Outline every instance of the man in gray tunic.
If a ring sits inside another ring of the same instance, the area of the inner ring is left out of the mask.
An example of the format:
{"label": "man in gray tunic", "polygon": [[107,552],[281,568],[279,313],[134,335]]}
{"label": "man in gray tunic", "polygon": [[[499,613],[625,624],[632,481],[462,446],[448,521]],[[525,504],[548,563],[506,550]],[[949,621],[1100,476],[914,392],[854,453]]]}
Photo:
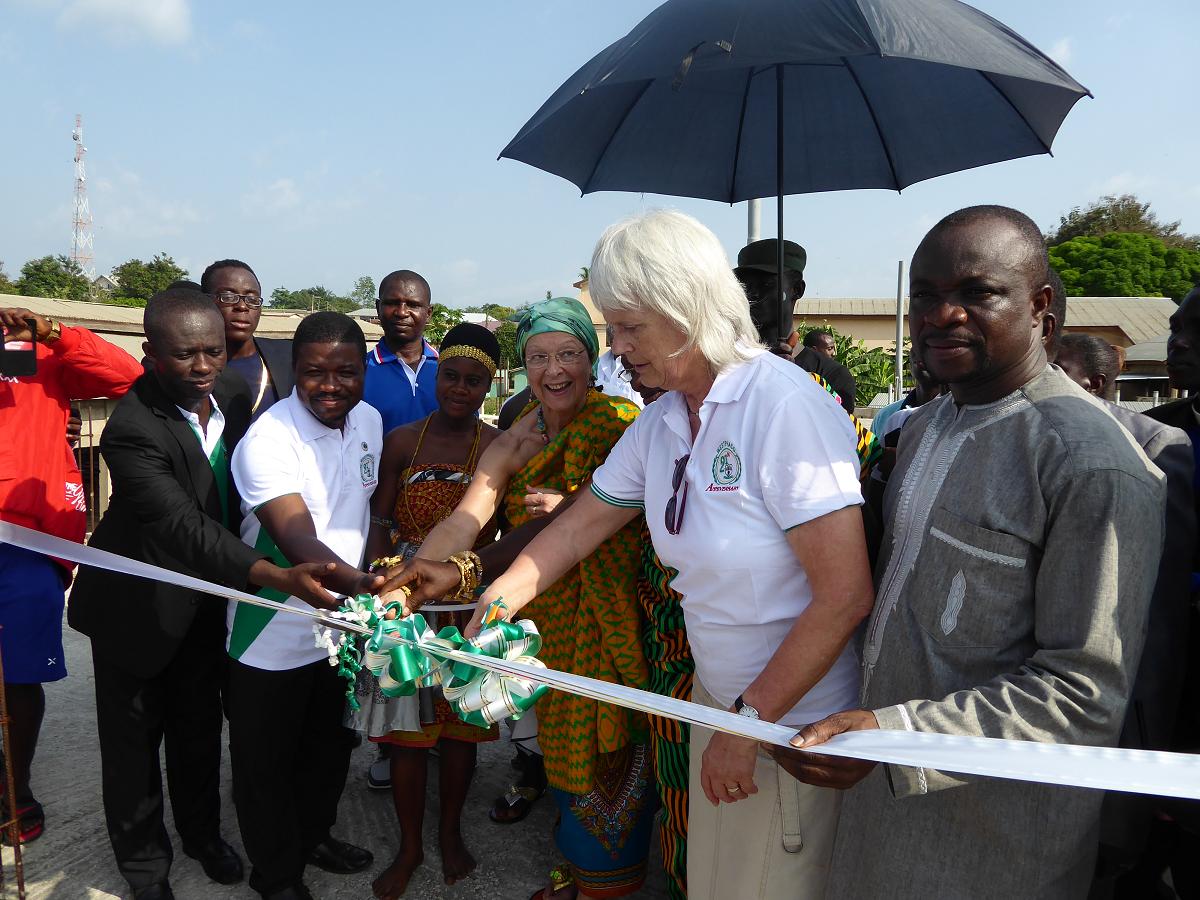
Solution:
{"label": "man in gray tunic", "polygon": [[[1059,370],[1048,366],[1041,341],[1043,318],[1051,300],[1046,252],[1039,230],[1025,215],[1003,207],[973,207],[948,216],[925,237],[913,258],[910,280],[910,329],[916,354],[952,393],[922,407],[905,423],[885,498],[886,531],[876,572],[877,598],[863,646],[863,706],[806,727],[795,742],[809,748],[842,731],[877,727],[1046,742],[1115,745],[1144,639],[1148,607],[1163,542],[1164,479],[1120,426]],[[796,756],[779,761],[809,783],[848,787],[839,826],[828,896],[840,898],[1084,898],[1091,880],[1102,793],[899,766]]]}

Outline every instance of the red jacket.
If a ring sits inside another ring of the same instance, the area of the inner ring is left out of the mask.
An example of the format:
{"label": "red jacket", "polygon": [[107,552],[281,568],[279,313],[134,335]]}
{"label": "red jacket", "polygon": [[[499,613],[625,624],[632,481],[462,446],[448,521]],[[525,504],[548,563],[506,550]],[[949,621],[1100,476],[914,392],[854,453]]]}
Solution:
{"label": "red jacket", "polygon": [[0,376],[0,519],[80,543],[85,536],[86,516],[80,473],[65,437],[70,401],[100,397],[116,399],[124,395],[144,370],[140,363],[123,350],[83,328],[62,326],[60,340],[50,344],[37,343],[37,374],[23,377]]}

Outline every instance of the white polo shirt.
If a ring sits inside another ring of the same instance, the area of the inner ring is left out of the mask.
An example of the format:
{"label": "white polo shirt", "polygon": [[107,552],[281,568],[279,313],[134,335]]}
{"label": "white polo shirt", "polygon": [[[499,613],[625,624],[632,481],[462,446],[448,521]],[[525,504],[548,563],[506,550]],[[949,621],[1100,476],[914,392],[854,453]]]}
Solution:
{"label": "white polo shirt", "polygon": [[[279,565],[289,565],[254,513],[263,504],[289,494],[300,494],[311,514],[318,538],[345,562],[356,567],[362,563],[369,521],[369,502],[376,485],[383,440],[381,414],[363,401],[352,409],[341,431],[324,426],[294,392],[272,406],[251,426],[232,455],[231,470],[242,501],[242,541],[260,550]],[[326,658],[326,650],[315,646],[310,619],[232,602],[227,611],[227,648],[233,658],[260,669],[281,670],[296,668]],[[313,609],[307,602],[264,589],[259,594],[299,608]]]}
{"label": "white polo shirt", "polygon": [[[626,431],[592,479],[593,494],[613,505],[644,507],[655,550],[664,564],[679,570],[671,585],[683,595],[682,608],[700,682],[719,703],[728,706],[757,678],[812,598],[809,581],[786,539],[787,530],[831,512],[862,503],[855,432],[843,408],[801,368],[764,351],[718,375],[700,410],[701,425],[693,447],[684,396],[672,391],[651,404]],[[780,722],[796,728],[858,704],[859,669],[856,652],[848,645],[830,670]],[[676,460],[690,453],[684,476],[688,487],[682,526],[678,535],[668,534],[665,518]]]}

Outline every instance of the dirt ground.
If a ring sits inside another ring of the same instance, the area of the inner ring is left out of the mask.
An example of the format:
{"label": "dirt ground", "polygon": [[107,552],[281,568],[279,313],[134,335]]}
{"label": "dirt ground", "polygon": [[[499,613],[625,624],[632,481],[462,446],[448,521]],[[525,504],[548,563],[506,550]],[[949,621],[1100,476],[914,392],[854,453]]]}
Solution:
{"label": "dirt ground", "polygon": [[[32,900],[91,900],[127,896],[124,881],[118,873],[104,829],[89,642],[63,625],[69,678],[47,687],[47,711],[34,771],[33,788],[46,810],[46,833],[24,849],[27,896]],[[560,861],[551,836],[555,815],[551,798],[543,798],[524,822],[507,827],[490,823],[485,811],[512,780],[511,751],[504,739],[481,747],[479,768],[469,797],[463,825],[465,837],[480,866],[473,877],[449,888],[443,884],[436,841],[436,777],[431,776],[425,823],[425,862],[410,884],[405,896],[428,900],[478,898],[524,900],[545,883],[548,871]],[[367,790],[365,775],[376,751],[365,743],[354,754],[334,836],[370,848],[377,860],[368,872],[350,876],[332,875],[310,867],[305,879],[316,898],[371,898],[370,883],[397,851],[399,835],[389,793]],[[171,876],[172,889],[179,900],[258,897],[245,883],[226,887],[208,881],[198,863],[184,856],[168,819],[175,843],[175,860]],[[232,802],[228,757],[226,752],[222,770],[223,834],[241,853],[242,849]],[[639,898],[666,897],[656,838],[651,857],[651,876]],[[16,897],[10,849],[4,850],[6,892],[1,896]]]}

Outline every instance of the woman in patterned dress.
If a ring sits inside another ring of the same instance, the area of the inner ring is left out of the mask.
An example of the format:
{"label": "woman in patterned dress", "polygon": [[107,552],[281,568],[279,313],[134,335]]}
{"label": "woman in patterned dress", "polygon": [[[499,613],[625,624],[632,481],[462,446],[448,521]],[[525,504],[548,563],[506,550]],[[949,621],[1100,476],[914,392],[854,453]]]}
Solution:
{"label": "woman in patterned dress", "polygon": [[[416,577],[412,605],[453,591],[461,576],[452,563],[434,562],[473,545],[501,502],[517,531],[481,552],[486,578],[498,574],[551,518],[568,507],[639,411],[634,403],[602,394],[591,387],[591,369],[598,352],[597,336],[586,310],[574,299],[559,298],[536,304],[527,310],[518,325],[518,351],[525,360],[534,399],[514,426],[495,440],[480,462],[478,472],[462,503],[429,537],[407,569]],[[656,799],[645,715],[562,692],[550,692],[538,703],[539,741],[544,752],[547,778],[560,812],[555,839],[569,864],[567,873],[557,869],[550,888],[535,895],[553,898],[622,896],[636,892],[644,881]],[[608,538],[522,611],[539,626],[544,642],[540,657],[549,667],[642,688],[649,684],[636,593],[640,530],[636,521]]]}
{"label": "woman in patterned dress", "polygon": [[[372,502],[372,516],[367,548],[367,559],[395,556],[410,558],[437,524],[452,511],[467,491],[480,457],[500,432],[479,420],[478,413],[499,363],[499,345],[494,335],[482,326],[466,323],[454,327],[442,341],[435,387],[439,408],[425,419],[396,428],[387,435],[380,467],[380,481]],[[416,696],[387,698],[379,691],[377,679],[364,669],[355,690],[360,706],[353,723],[374,742],[390,744],[392,794],[401,830],[400,849],[394,861],[372,885],[377,897],[398,897],[423,859],[422,837],[428,749],[439,747],[439,842],[445,883],[451,884],[467,875],[477,865],[463,841],[460,824],[462,809],[475,768],[477,743],[497,739],[497,728],[480,728],[460,721],[440,695],[423,705]],[[430,623],[435,629],[447,624],[466,625],[464,614],[436,614]],[[488,543],[494,536],[494,528],[481,530],[477,543]]]}

